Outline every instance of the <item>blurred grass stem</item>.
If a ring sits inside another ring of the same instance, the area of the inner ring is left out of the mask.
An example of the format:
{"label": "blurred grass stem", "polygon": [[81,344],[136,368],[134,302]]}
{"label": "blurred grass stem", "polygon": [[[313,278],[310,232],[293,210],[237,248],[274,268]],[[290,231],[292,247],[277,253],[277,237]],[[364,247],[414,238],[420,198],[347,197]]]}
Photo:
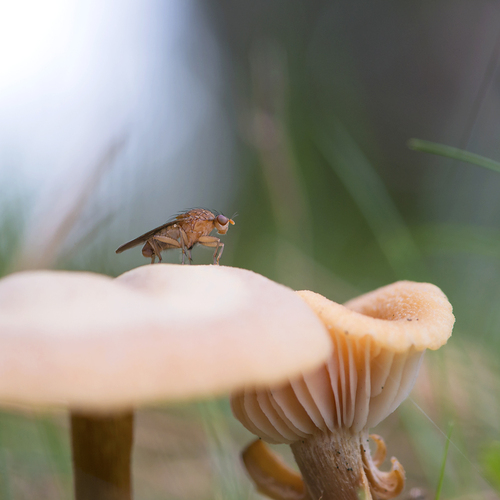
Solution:
{"label": "blurred grass stem", "polygon": [[439,500],[444,480],[446,465],[449,447],[452,432],[454,425],[451,421],[449,428],[446,438],[444,453],[443,459],[441,467],[439,479],[436,491],[435,500]]}
{"label": "blurred grass stem", "polygon": [[413,150],[441,156],[473,164],[485,168],[498,172],[500,172],[500,162],[498,162],[480,155],[457,148],[437,143],[418,139],[411,139],[408,143],[408,147]]}
{"label": "blurred grass stem", "polygon": [[[53,197],[57,202],[52,203],[40,219],[32,222],[27,229],[27,233],[24,243],[21,247],[20,255],[14,263],[14,271],[21,270],[51,268],[60,256],[63,246],[82,213],[85,207],[105,173],[111,168],[118,154],[125,144],[125,139],[121,138],[111,143],[93,167],[89,169],[86,179],[78,183],[73,182],[72,186],[65,185],[59,192],[53,193]],[[66,207],[61,207],[61,192],[65,194]],[[85,238],[85,233],[81,238]]]}
{"label": "blurred grass stem", "polygon": [[[260,41],[253,48],[251,60],[251,70],[253,99],[251,141],[259,155],[263,174],[268,190],[269,199],[278,234],[284,239],[303,249],[307,253],[312,253],[312,231],[310,226],[311,212],[303,182],[286,125],[287,121],[287,109],[289,97],[286,53],[282,47],[274,43]],[[277,244],[277,266],[279,270],[284,257],[281,254],[282,246]],[[300,281],[297,275],[304,274],[296,261],[295,266],[295,280]],[[290,266],[282,267],[282,275],[288,276]]]}
{"label": "blurred grass stem", "polygon": [[317,136],[317,145],[327,161],[355,202],[374,234],[389,264],[392,268],[397,278],[421,280],[427,275],[419,249],[415,243],[413,237],[397,207],[380,177],[373,166],[363,154],[360,149],[346,129],[338,122],[334,122],[327,132],[320,132]]}

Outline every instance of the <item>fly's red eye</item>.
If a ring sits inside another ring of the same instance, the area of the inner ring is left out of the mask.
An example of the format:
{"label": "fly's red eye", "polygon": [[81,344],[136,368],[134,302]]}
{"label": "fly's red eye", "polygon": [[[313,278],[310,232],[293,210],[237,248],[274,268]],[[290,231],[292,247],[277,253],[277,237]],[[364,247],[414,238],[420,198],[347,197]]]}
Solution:
{"label": "fly's red eye", "polygon": [[223,215],[218,215],[217,218],[217,222],[221,225],[226,225],[228,223],[229,219]]}

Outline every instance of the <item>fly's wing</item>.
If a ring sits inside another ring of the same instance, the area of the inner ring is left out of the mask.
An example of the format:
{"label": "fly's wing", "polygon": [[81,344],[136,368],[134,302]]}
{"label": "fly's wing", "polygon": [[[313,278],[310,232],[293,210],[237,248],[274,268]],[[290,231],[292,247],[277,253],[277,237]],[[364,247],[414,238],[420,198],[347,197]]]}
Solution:
{"label": "fly's wing", "polygon": [[176,219],[174,219],[158,227],[153,229],[134,239],[126,243],[119,247],[116,251],[117,254],[141,244],[145,242],[155,234],[161,230],[166,228],[176,223]]}

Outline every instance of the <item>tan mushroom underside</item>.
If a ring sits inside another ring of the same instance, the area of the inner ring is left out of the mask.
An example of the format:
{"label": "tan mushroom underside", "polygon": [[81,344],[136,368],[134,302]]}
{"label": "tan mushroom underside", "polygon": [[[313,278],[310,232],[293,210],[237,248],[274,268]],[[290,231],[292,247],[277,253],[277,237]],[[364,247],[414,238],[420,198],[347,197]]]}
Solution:
{"label": "tan mushroom underside", "polygon": [[352,300],[343,306],[312,292],[298,292],[328,328],[334,348],[333,354],[325,365],[281,385],[270,385],[266,388],[246,390],[232,398],[232,406],[235,416],[253,433],[270,443],[291,443],[309,437],[318,432],[343,428],[355,433],[374,426],[395,410],[411,391],[426,347],[435,350],[450,337],[454,321],[451,306],[443,293],[436,286],[424,283],[398,282]]}

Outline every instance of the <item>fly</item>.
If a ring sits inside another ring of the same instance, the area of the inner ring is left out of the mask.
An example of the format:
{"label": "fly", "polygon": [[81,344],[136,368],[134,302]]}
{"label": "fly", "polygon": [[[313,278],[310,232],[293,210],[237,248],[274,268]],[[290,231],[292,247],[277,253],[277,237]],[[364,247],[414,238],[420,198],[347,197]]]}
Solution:
{"label": "fly", "polygon": [[185,264],[185,257],[187,254],[190,264],[192,260],[191,251],[194,245],[198,244],[215,249],[213,256],[213,263],[218,265],[225,245],[216,236],[209,236],[215,228],[218,234],[225,234],[230,224],[234,225],[234,221],[221,214],[215,214],[207,209],[195,208],[177,216],[168,222],[124,244],[116,250],[117,254],[143,243],[142,253],[144,257],[151,258],[151,264],[155,263],[156,256],[162,262],[161,251],[177,248],[182,250],[182,264]]}

